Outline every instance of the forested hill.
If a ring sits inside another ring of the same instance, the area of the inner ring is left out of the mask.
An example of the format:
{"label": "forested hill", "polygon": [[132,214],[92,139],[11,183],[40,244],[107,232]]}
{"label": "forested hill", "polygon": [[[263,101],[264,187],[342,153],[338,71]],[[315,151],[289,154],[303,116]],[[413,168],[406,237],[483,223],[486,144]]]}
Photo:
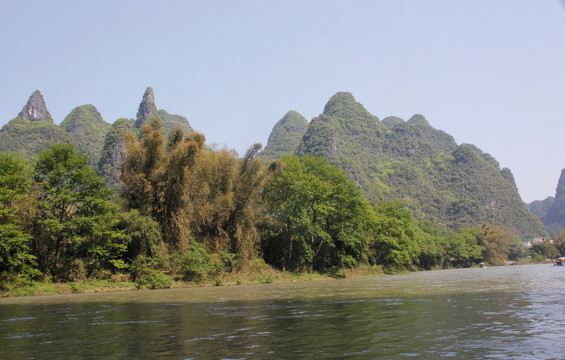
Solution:
{"label": "forested hill", "polygon": [[270,161],[279,158],[284,154],[292,154],[299,145],[303,135],[308,128],[308,123],[306,119],[296,111],[289,111],[284,117],[275,124],[269,138],[266,146],[260,154],[265,160]]}
{"label": "forested hill", "polygon": [[[486,224],[499,225],[515,231],[524,239],[547,235],[546,231],[540,220],[530,211],[520,197],[510,170],[506,168],[502,169],[494,158],[470,144],[457,144],[451,135],[432,127],[422,115],[416,115],[407,121],[394,117],[388,117],[381,122],[377,117],[371,114],[347,92],[339,92],[331,98],[320,115],[312,120],[295,149],[279,149],[279,154],[268,153],[270,158],[282,156],[282,152],[325,157],[332,164],[342,168],[360,186],[371,201],[376,203],[383,200],[400,200],[408,206],[418,220],[429,220],[439,227],[454,228]],[[266,148],[271,149],[271,139],[276,139],[275,134],[271,134]],[[275,127],[273,133],[280,131]]]}
{"label": "forested hill", "polygon": [[74,108],[58,127],[55,123],[47,108],[44,98],[40,91],[35,91],[16,118],[9,121],[0,131],[0,151],[8,151],[18,153],[34,159],[39,152],[54,144],[61,143],[73,143],[81,152],[89,154],[90,164],[98,168],[99,173],[110,179],[111,184],[116,184],[120,165],[123,160],[124,149],[123,136],[129,132],[139,136],[142,126],[149,123],[153,117],[157,117],[163,122],[165,133],[177,125],[181,126],[186,134],[194,132],[186,118],[179,115],[170,114],[166,111],[157,109],[153,89],[149,86],[145,91],[139,107],[136,119],[117,119],[112,126],[104,120],[94,105],[84,105]]}
{"label": "forested hill", "polygon": [[56,143],[65,143],[69,142],[69,136],[65,131],[55,124],[51,115],[47,109],[43,96],[39,91],[35,91],[30,97],[28,101],[18,116],[8,122],[0,131],[0,151],[10,151],[19,153],[29,157],[33,157],[50,145]]}
{"label": "forested hill", "polygon": [[[519,196],[511,170],[501,167],[494,158],[470,144],[457,144],[452,136],[431,126],[422,115],[415,115],[407,121],[397,117],[389,117],[381,121],[365,109],[350,93],[339,92],[330,99],[321,114],[309,123],[296,111],[289,111],[275,126],[266,147],[260,155],[267,161],[281,157],[284,153],[300,155],[307,154],[326,158],[334,165],[343,168],[351,179],[362,189],[369,200],[376,204],[383,200],[400,200],[410,208],[417,220],[429,220],[439,227],[448,229],[486,224],[501,225],[515,231],[524,238],[547,236],[546,231],[540,220],[530,212]],[[186,118],[157,109],[153,89],[149,87],[145,91],[135,119],[118,119],[110,126],[93,105],[83,105],[73,109],[60,125],[56,125],[48,110],[42,94],[38,91],[34,92],[20,113],[0,130],[0,151],[11,151],[34,158],[39,152],[56,143],[74,143],[78,149],[90,155],[90,161],[111,185],[117,186],[125,151],[125,136],[130,133],[139,138],[143,126],[158,118],[163,124],[164,135],[179,124],[187,135],[194,132]],[[556,219],[557,209],[547,218]]]}
{"label": "forested hill", "polygon": [[549,197],[540,201],[538,200],[528,204],[529,209],[540,218],[547,230],[552,234],[556,234],[561,231],[565,230],[565,169],[563,169],[559,178],[556,190],[555,197]]}

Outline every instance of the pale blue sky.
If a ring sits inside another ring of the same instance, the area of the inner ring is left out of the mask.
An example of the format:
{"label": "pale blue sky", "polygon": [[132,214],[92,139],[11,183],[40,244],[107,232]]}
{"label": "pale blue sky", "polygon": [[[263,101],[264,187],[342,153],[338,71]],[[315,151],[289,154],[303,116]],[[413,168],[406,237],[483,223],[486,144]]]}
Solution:
{"label": "pale blue sky", "polygon": [[146,86],[153,86],[158,108],[186,116],[193,127],[206,135],[208,142],[235,149],[241,154],[256,141],[265,144],[273,125],[289,110],[296,110],[309,120],[320,113],[328,99],[337,91],[349,91],[372,113],[381,119],[392,114],[406,119],[421,112],[433,126],[454,136],[458,143],[473,143],[512,170],[523,199],[527,202],[553,195],[561,169],[565,167],[565,2],[560,0],[314,1],[18,1],[0,0],[0,127],[17,115],[33,91],[40,89],[57,124],[76,106],[93,103],[108,123],[122,117],[134,118]]}

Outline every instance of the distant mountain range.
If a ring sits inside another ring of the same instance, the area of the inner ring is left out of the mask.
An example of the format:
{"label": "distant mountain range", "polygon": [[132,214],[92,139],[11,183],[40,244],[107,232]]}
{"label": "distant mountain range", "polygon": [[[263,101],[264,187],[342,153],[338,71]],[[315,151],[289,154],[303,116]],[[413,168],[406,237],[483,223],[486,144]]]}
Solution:
{"label": "distant mountain range", "polygon": [[[511,171],[501,167],[494,158],[470,144],[457,144],[452,136],[431,126],[423,115],[415,115],[406,121],[397,117],[387,117],[381,121],[365,109],[350,93],[339,92],[329,100],[322,113],[309,122],[296,111],[290,111],[275,124],[266,146],[260,155],[267,162],[288,154],[321,156],[327,158],[330,163],[344,169],[350,178],[354,180],[371,202],[400,200],[410,208],[418,220],[430,221],[440,228],[453,228],[486,224],[500,225],[514,231],[524,239],[547,236],[547,232],[539,218],[532,213],[520,198]],[[165,132],[180,124],[187,135],[194,131],[186,118],[157,109],[152,88],[146,88],[135,119],[118,118],[112,125],[106,123],[93,105],[77,106],[59,125],[55,124],[39,91],[34,92],[18,116],[7,123],[0,131],[0,151],[13,151],[32,158],[48,146],[55,143],[73,143],[82,151],[91,155],[91,162],[112,186],[118,186],[121,163],[124,159],[125,145],[124,136],[129,133],[139,137],[141,127],[157,116],[162,120]],[[547,210],[544,216],[548,219],[563,219],[565,212]],[[561,201],[553,200],[551,204],[531,204],[530,209],[535,212],[537,208],[550,209]],[[560,197],[565,205],[565,190]]]}

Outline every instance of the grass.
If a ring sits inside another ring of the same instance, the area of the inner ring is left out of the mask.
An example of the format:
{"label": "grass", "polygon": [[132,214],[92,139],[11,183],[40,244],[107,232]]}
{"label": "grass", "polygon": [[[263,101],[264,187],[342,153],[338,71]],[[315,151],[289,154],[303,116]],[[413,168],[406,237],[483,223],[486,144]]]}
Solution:
{"label": "grass", "polygon": [[126,281],[118,281],[95,279],[90,279],[83,282],[54,283],[50,282],[40,282],[36,281],[26,284],[8,284],[0,294],[0,297],[12,297],[25,296],[48,295],[95,292],[115,291],[135,289],[135,283]]}
{"label": "grass", "polygon": [[[285,272],[274,269],[261,261],[257,261],[237,272],[222,273],[214,277],[198,282],[175,281],[170,284],[170,288],[178,288],[204,286],[228,286],[258,283],[276,283],[293,282],[314,281],[380,275],[384,274],[383,268],[366,266],[353,269],[342,269],[326,274],[322,274],[315,272]],[[75,282],[59,283],[34,281],[26,284],[6,284],[0,293],[0,297],[14,297],[48,295],[114,291],[152,288],[150,285],[142,285],[131,281],[127,275],[120,276],[113,276],[109,279],[89,279],[83,282]]]}

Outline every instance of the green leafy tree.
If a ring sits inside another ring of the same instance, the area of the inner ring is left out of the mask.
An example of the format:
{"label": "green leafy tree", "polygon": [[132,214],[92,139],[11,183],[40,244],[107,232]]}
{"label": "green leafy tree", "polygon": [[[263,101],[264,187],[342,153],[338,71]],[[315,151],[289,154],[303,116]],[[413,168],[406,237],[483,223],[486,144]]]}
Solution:
{"label": "green leafy tree", "polygon": [[525,247],[520,238],[515,236],[511,241],[511,242],[508,249],[508,259],[511,260],[516,261],[523,258],[527,257],[528,253],[528,249]]}
{"label": "green leafy tree", "polygon": [[14,154],[1,152],[0,157],[0,283],[14,280],[19,277],[27,278],[35,274],[35,258],[30,252],[30,245],[31,236],[26,232],[25,225],[26,209],[29,202],[31,191],[31,176],[28,163]]}
{"label": "green leafy tree", "polygon": [[533,255],[538,254],[542,257],[548,259],[546,258],[553,259],[559,257],[560,254],[557,248],[552,244],[547,241],[543,241],[545,242],[538,242],[533,244],[530,250],[532,254]]}
{"label": "green leafy tree", "polygon": [[106,268],[120,268],[124,266],[121,256],[125,249],[122,232],[114,230],[118,220],[116,206],[110,202],[111,191],[105,187],[104,182],[88,164],[88,157],[76,150],[74,146],[58,144],[52,146],[40,153],[33,174],[36,212],[34,216],[33,239],[33,251],[37,258],[40,270],[54,276],[56,280],[70,280],[83,278],[99,269]]}
{"label": "green leafy tree", "polygon": [[374,235],[370,245],[371,250],[377,264],[384,265],[388,267],[408,267],[417,261],[417,258],[420,252],[420,241],[423,235],[417,225],[410,212],[405,205],[398,201],[393,202],[381,202],[375,209],[375,220],[371,222],[373,227],[372,231]]}
{"label": "green leafy tree", "polygon": [[419,222],[417,226],[421,229],[420,246],[420,251],[418,257],[418,265],[422,268],[427,270],[435,268],[441,268],[447,265],[449,260],[443,239],[443,233],[429,221],[424,222]]}
{"label": "green leafy tree", "polygon": [[447,232],[444,236],[444,242],[448,257],[448,265],[456,267],[469,267],[481,261],[483,254],[483,248],[479,243],[483,233],[479,228],[462,228],[455,232]]}
{"label": "green leafy tree", "polygon": [[119,214],[119,222],[116,228],[124,232],[125,242],[127,246],[127,250],[124,255],[124,259],[130,262],[140,256],[153,257],[158,258],[162,256],[161,245],[161,236],[159,230],[159,224],[154,220],[148,216],[144,216],[136,208]]}
{"label": "green leafy tree", "polygon": [[322,271],[338,267],[352,267],[365,260],[367,245],[367,232],[365,225],[369,206],[354,183],[347,178],[344,171],[330,165],[325,159],[306,156],[300,158],[293,156],[283,156],[280,168],[269,182],[265,191],[266,221],[263,228],[262,247],[266,261],[280,268],[288,270],[311,269]]}

